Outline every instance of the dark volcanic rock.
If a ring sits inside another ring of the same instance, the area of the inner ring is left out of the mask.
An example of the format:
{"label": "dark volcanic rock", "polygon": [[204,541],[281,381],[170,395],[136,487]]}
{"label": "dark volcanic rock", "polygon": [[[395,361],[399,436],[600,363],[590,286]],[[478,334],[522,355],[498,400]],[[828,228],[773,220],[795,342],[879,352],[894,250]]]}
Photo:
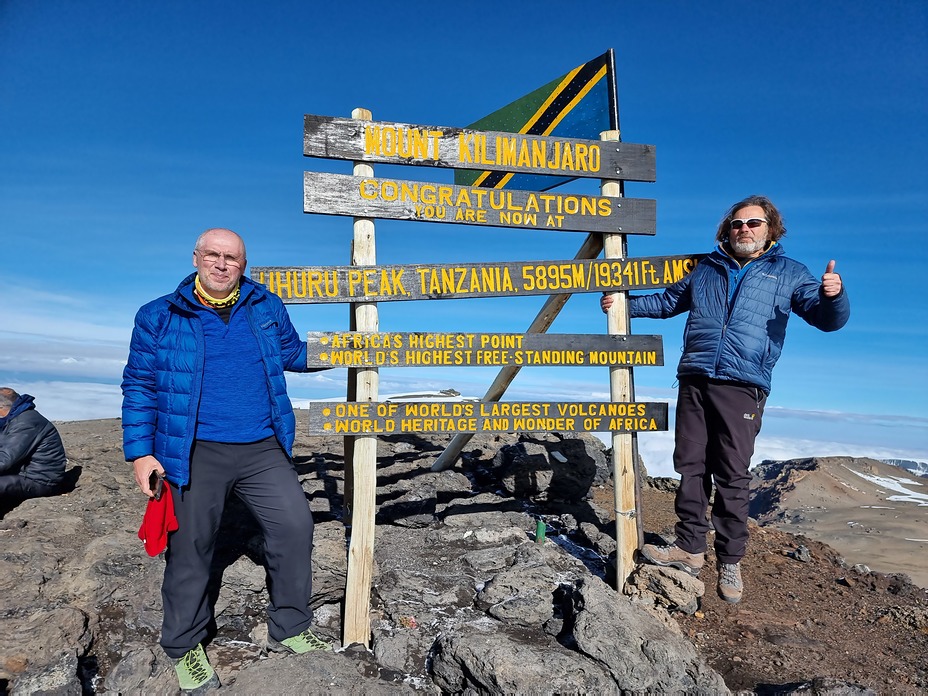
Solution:
{"label": "dark volcanic rock", "polygon": [[[222,682],[231,693],[334,693],[365,694],[478,690],[487,693],[567,692],[614,693],[624,689],[725,690],[720,678],[704,665],[682,638],[631,600],[606,587],[583,563],[550,538],[538,544],[534,535],[539,516],[553,515],[569,533],[599,538],[599,547],[608,547],[608,516],[588,500],[590,487],[607,460],[596,438],[563,438],[551,435],[477,437],[457,468],[437,473],[429,470],[447,438],[406,435],[385,437],[379,442],[376,534],[371,613],[371,651],[356,645],[327,654],[288,656],[266,651],[265,609],[267,598],[260,532],[244,506],[231,499],[223,519],[211,578],[217,623],[205,648]],[[171,693],[177,689],[172,665],[157,645],[161,619],[160,586],[164,559],[147,557],[136,534],[146,505],[121,454],[118,420],[60,424],[72,467],[73,490],[62,496],[24,502],[0,522],[0,683],[14,693]],[[344,508],[343,438],[297,436],[295,465],[316,521],[312,600],[319,632],[338,641],[347,570],[347,530],[341,519]],[[493,462],[507,473],[497,479]]]}

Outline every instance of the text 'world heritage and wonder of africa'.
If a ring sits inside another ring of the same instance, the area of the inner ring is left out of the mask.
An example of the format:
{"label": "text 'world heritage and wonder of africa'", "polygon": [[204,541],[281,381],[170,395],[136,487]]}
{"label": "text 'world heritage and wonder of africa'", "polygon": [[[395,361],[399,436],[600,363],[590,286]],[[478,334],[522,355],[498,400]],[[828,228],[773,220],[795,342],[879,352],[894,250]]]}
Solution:
{"label": "text 'world heritage and wonder of africa'", "polygon": [[647,402],[478,402],[471,401],[439,402],[389,402],[312,402],[309,406],[309,430],[311,434],[378,434],[428,432],[454,433],[563,431],[568,432],[611,432],[658,431],[667,430],[667,404]]}

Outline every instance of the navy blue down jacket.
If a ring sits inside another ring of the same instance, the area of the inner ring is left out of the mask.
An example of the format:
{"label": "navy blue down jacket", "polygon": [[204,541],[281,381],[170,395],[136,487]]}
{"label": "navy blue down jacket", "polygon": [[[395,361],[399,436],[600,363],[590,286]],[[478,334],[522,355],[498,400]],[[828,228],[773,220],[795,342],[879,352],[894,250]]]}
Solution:
{"label": "navy blue down jacket", "polygon": [[683,354],[678,367],[678,377],[699,375],[717,379],[742,382],[758,386],[766,393],[770,391],[772,371],[782,351],[789,316],[793,311],[811,325],[823,331],[835,331],[844,326],[850,315],[849,300],[844,289],[837,297],[827,298],[820,293],[820,283],[803,264],[785,256],[781,246],[776,243],[771,249],[745,266],[741,280],[732,294],[730,288],[741,268],[733,258],[719,247],[701,261],[690,275],[659,293],[630,298],[630,317],[668,318],[689,311],[684,336]]}
{"label": "navy blue down jacket", "polygon": [[7,416],[0,419],[0,475],[18,475],[47,486],[57,486],[62,482],[68,460],[57,428],[34,408],[34,396],[23,394],[13,403]]}
{"label": "navy blue down jacket", "polygon": [[[162,465],[169,480],[182,487],[189,482],[189,457],[195,437],[204,361],[204,338],[199,311],[193,303],[191,287],[196,274],[190,274],[174,292],[144,305],[137,313],[122,384],[123,398],[122,421],[125,457],[128,462],[147,455],[154,455]],[[291,456],[295,432],[295,419],[286,388],[284,370],[307,372],[306,344],[299,337],[280,299],[244,276],[241,280],[242,296],[249,324],[258,341],[267,381],[273,431],[282,448]]]}

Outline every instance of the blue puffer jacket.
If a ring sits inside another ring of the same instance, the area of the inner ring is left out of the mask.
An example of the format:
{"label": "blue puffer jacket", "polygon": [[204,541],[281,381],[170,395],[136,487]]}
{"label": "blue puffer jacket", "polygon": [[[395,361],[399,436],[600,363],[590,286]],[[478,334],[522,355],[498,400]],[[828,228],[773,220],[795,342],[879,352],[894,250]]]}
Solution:
{"label": "blue puffer jacket", "polygon": [[[189,457],[195,437],[204,361],[204,337],[199,311],[193,303],[191,287],[196,274],[192,274],[180,284],[175,292],[146,304],[137,313],[122,384],[123,395],[122,422],[126,461],[153,454],[163,466],[168,479],[181,487],[189,482]],[[273,430],[283,449],[291,456],[295,432],[295,419],[286,388],[284,370],[307,372],[306,344],[299,337],[280,299],[244,276],[241,280],[242,296],[249,324],[258,341],[267,380]]]}
{"label": "blue puffer jacket", "polygon": [[630,298],[630,315],[634,317],[667,318],[689,311],[685,330],[683,354],[678,367],[678,377],[697,375],[752,384],[770,393],[772,371],[782,351],[789,316],[793,311],[811,325],[823,331],[835,331],[844,326],[850,315],[849,300],[844,290],[835,298],[826,298],[820,292],[820,283],[803,264],[786,257],[780,245],[776,243],[770,250],[744,267],[742,279],[732,295],[729,291],[741,268],[735,260],[719,247],[713,251],[687,277],[660,293]]}

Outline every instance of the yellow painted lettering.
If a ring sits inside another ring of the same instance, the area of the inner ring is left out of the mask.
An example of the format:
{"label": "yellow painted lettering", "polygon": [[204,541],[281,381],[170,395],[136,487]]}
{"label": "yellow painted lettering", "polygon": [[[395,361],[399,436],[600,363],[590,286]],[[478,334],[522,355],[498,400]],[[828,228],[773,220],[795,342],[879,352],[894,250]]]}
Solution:
{"label": "yellow painted lettering", "polygon": [[553,145],[553,155],[551,159],[547,163],[548,168],[555,169],[559,169],[560,167],[561,145],[560,141],[555,141]]}
{"label": "yellow painted lettering", "polygon": [[365,154],[372,155],[381,155],[380,134],[380,126],[367,125],[365,129],[364,148]]}
{"label": "yellow painted lettering", "polygon": [[520,140],[520,144],[519,149],[517,165],[520,167],[529,167],[531,163],[530,150],[528,142],[524,140]]}
{"label": "yellow painted lettering", "polygon": [[517,158],[517,139],[514,137],[509,137],[497,136],[496,141],[496,154],[497,162],[504,166],[515,166]]}
{"label": "yellow painted lettering", "polygon": [[545,168],[546,141],[542,140],[531,140],[532,152],[532,166],[538,168]]}

